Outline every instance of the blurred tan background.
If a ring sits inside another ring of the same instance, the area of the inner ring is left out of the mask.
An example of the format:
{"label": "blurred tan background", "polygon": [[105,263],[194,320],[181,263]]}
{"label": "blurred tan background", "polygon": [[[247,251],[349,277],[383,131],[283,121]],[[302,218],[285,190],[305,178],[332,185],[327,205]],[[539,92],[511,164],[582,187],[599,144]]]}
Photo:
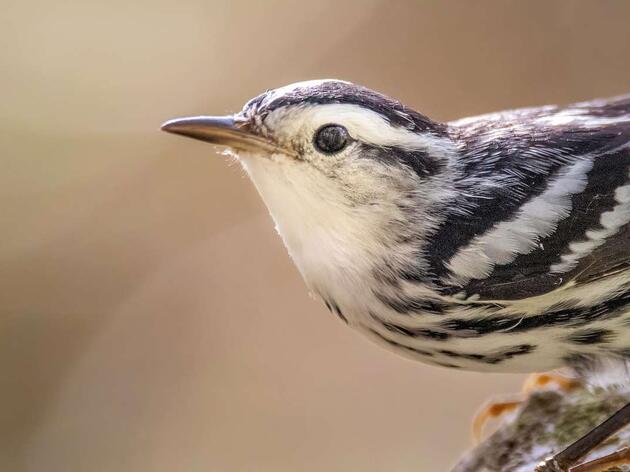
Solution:
{"label": "blurred tan background", "polygon": [[469,444],[469,418],[490,395],[518,390],[522,377],[453,372],[407,362],[373,345],[345,327],[307,293],[255,191],[238,167],[230,164],[209,145],[160,133],[160,122],[179,115],[232,112],[261,91],[298,80],[333,77],[356,81],[396,97],[434,118],[444,120],[511,107],[571,101],[630,92],[630,1],[452,1],[320,0],[307,2],[273,1],[3,1],[0,22],[1,73],[0,268],[0,470],[37,472],[114,471],[445,471]]}

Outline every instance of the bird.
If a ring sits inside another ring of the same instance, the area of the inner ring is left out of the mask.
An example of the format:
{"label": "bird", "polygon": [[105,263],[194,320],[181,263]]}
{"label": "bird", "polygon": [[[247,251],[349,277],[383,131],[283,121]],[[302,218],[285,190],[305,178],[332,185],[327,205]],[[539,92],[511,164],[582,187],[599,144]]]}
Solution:
{"label": "bird", "polygon": [[[560,106],[556,105],[516,109],[445,122],[433,120],[397,100],[363,86],[341,80],[329,79],[300,82],[264,92],[246,103],[240,112],[227,116],[195,116],[168,120],[162,130],[223,146],[242,166],[261,196],[290,255],[309,288],[340,319],[380,345],[406,357],[440,367],[487,372],[540,372],[567,366],[589,385],[617,388],[630,388],[630,95]],[[568,470],[568,466],[554,455],[543,470]],[[615,418],[630,423],[630,407]],[[576,461],[575,446],[570,459]]]}

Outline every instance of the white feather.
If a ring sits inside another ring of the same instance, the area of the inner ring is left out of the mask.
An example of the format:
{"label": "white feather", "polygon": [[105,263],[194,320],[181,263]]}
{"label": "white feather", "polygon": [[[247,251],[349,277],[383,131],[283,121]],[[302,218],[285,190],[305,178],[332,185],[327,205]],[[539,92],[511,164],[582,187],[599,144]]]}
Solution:
{"label": "white feather", "polygon": [[593,164],[591,159],[584,159],[570,166],[551,182],[546,190],[539,196],[524,204],[513,219],[499,223],[482,235],[477,237],[466,247],[458,251],[447,264],[452,274],[451,283],[464,283],[468,280],[487,277],[495,266],[512,262],[520,254],[526,254],[535,248],[540,239],[552,233],[560,220],[568,216],[571,209],[571,196],[582,191],[587,183],[586,176]]}
{"label": "white feather", "polygon": [[630,115],[624,115],[616,117],[604,117],[594,116],[590,114],[588,109],[576,108],[571,108],[553,114],[549,116],[542,117],[537,120],[540,123],[554,126],[577,125],[587,128],[592,127],[598,127],[616,124],[630,121]]}
{"label": "white feather", "polygon": [[617,204],[612,210],[602,213],[599,222],[603,229],[590,229],[585,232],[586,240],[572,242],[569,246],[569,252],[561,255],[561,262],[552,265],[550,269],[552,273],[562,273],[567,272],[573,269],[581,259],[589,254],[595,249],[603,244],[610,237],[617,233],[621,227],[630,222],[630,185],[619,186],[615,191],[615,200]]}

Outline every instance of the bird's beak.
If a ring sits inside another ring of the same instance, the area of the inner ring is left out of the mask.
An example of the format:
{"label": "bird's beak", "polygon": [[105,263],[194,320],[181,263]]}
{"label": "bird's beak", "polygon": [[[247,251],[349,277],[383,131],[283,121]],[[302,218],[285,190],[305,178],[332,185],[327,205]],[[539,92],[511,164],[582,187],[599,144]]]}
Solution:
{"label": "bird's beak", "polygon": [[168,132],[185,136],[215,144],[232,148],[236,150],[253,151],[282,152],[279,146],[269,139],[252,133],[246,121],[235,120],[233,116],[196,116],[169,120],[162,125],[161,129]]}

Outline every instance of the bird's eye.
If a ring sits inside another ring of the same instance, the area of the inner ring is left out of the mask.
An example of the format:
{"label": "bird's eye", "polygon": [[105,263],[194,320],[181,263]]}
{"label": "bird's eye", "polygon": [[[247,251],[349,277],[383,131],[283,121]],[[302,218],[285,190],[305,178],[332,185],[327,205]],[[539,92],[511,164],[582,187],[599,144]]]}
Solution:
{"label": "bird's eye", "polygon": [[340,125],[332,124],[322,126],[317,132],[314,137],[314,145],[319,151],[325,154],[333,154],[338,152],[345,148],[349,141],[349,136],[346,128]]}

